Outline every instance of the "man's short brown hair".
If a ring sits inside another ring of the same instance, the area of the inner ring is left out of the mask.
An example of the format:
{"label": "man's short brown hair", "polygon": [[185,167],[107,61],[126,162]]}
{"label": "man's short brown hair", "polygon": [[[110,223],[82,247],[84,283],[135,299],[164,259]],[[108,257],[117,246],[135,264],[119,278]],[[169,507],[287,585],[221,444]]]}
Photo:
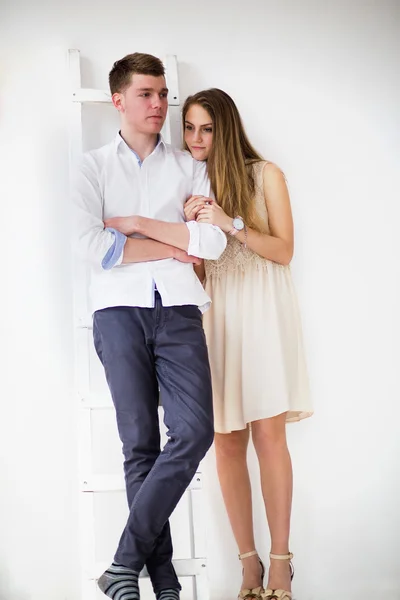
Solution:
{"label": "man's short brown hair", "polygon": [[165,70],[162,61],[158,58],[148,54],[138,53],[134,53],[128,55],[121,59],[115,62],[109,74],[109,83],[111,94],[117,93],[121,93],[130,85],[133,74],[149,75],[157,77],[165,75]]}

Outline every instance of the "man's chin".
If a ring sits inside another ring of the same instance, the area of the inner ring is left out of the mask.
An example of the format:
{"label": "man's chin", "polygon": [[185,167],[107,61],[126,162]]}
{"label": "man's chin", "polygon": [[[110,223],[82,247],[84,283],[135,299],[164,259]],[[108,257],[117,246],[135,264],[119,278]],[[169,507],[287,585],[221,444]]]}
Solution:
{"label": "man's chin", "polygon": [[146,122],[139,126],[134,127],[137,133],[148,135],[154,134],[155,135],[160,133],[163,127],[164,123],[164,121],[163,121],[159,123],[155,122]]}
{"label": "man's chin", "polygon": [[164,124],[165,123],[163,123],[159,125],[155,125],[155,124],[151,127],[145,128],[147,129],[147,133],[152,134],[159,134],[161,131]]}
{"label": "man's chin", "polygon": [[160,120],[158,118],[158,120],[151,121],[153,120],[148,120],[146,123],[146,127],[150,129],[152,131],[157,132],[161,131],[162,127],[164,126],[165,120],[166,119]]}

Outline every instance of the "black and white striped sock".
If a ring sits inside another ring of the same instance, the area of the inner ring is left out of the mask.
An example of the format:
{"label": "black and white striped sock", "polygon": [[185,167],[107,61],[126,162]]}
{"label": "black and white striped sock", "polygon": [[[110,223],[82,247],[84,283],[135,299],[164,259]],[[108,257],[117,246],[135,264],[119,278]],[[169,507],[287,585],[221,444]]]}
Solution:
{"label": "black and white striped sock", "polygon": [[159,592],[156,596],[157,600],[179,600],[179,590],[175,589],[166,589]]}
{"label": "black and white striped sock", "polygon": [[113,562],[111,566],[105,571],[98,581],[98,585],[100,589],[105,595],[114,600],[115,599],[123,597],[123,600],[140,600],[139,586],[138,583],[139,573],[122,565]]}

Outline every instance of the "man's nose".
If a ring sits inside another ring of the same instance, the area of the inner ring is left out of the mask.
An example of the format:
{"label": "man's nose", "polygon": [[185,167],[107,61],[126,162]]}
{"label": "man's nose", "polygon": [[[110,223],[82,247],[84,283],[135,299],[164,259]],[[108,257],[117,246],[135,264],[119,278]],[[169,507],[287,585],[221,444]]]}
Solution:
{"label": "man's nose", "polygon": [[161,100],[160,96],[158,94],[154,94],[152,98],[152,108],[161,108],[162,103]]}

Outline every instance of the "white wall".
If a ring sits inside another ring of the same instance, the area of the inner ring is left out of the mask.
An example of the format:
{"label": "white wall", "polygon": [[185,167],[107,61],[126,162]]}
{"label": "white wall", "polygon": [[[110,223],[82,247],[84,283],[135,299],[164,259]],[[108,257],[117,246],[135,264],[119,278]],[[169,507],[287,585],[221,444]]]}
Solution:
{"label": "white wall", "polygon": [[[399,185],[396,169],[400,146],[399,106],[400,6],[396,0],[339,2],[251,0],[241,3],[164,1],[79,2],[3,0],[0,10],[0,47],[2,56],[0,121],[2,234],[8,258],[3,267],[1,303],[0,552],[0,600],[79,600],[79,578],[76,485],[76,416],[72,390],[72,323],[68,211],[66,49],[77,46],[84,57],[85,85],[105,87],[112,61],[132,51],[179,55],[182,98],[204,87],[219,86],[235,97],[254,146],[283,167],[289,180],[297,229],[297,248],[294,271],[302,309],[316,415],[309,421],[288,428],[295,472],[292,548],[296,555],[295,595],[303,600],[372,597],[380,590],[400,599],[400,576],[397,539],[400,533],[399,442],[399,360],[400,318],[398,208]],[[232,598],[240,583],[240,567],[224,513],[210,454],[207,486],[211,600]],[[259,493],[255,492],[257,537],[260,552],[267,555],[268,539]],[[257,476],[254,455],[249,454],[255,483]]]}

